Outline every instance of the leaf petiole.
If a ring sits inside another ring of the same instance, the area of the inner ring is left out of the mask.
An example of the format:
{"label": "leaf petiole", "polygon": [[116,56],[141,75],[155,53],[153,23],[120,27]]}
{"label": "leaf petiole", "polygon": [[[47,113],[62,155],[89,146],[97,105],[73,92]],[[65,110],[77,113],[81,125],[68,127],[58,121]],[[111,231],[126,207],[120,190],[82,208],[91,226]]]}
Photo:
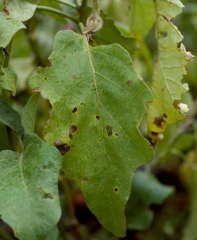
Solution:
{"label": "leaf petiole", "polygon": [[61,11],[50,7],[44,6],[37,6],[36,9],[42,11],[47,11],[61,16],[71,20],[72,21],[78,23],[78,19],[76,18],[77,17],[71,16]]}

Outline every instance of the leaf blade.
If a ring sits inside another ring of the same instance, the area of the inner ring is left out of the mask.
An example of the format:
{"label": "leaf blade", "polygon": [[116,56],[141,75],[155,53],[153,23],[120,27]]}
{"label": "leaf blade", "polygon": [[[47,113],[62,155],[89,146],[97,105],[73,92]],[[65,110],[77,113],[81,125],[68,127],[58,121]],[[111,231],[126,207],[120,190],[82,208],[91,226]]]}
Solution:
{"label": "leaf blade", "polygon": [[[50,57],[51,67],[46,69],[38,68],[30,79],[30,84],[31,88],[39,88],[43,97],[49,99],[53,108],[52,116],[46,128],[46,140],[50,143],[62,146],[65,150],[63,160],[63,168],[67,178],[75,180],[83,193],[88,206],[102,224],[110,231],[119,236],[125,236],[126,225],[124,213],[124,208],[130,192],[131,179],[136,167],[143,164],[152,158],[152,151],[150,145],[142,137],[137,129],[138,124],[145,112],[145,108],[142,102],[151,100],[151,94],[133,68],[131,59],[127,51],[117,44],[107,46],[91,47],[88,44],[85,36],[82,36],[70,31],[60,31],[56,36],[52,55]],[[135,160],[137,155],[138,161]]]}
{"label": "leaf blade", "polygon": [[37,107],[38,102],[39,98],[39,93],[36,93],[30,97],[27,103],[23,109],[21,120],[23,126],[25,131],[25,134],[32,133],[34,133],[35,122]]}
{"label": "leaf blade", "polygon": [[33,134],[29,134],[25,136],[24,143],[24,152],[21,154],[7,150],[0,152],[1,180],[2,184],[1,185],[0,198],[1,205],[0,210],[2,219],[10,225],[14,229],[15,235],[22,240],[29,239],[37,240],[46,237],[47,235],[55,226],[60,217],[60,208],[58,191],[57,187],[58,175],[61,165],[61,157],[58,151],[52,146],[50,146]]}
{"label": "leaf blade", "polygon": [[21,119],[19,114],[9,106],[6,102],[1,99],[0,100],[0,121],[4,123],[4,124],[8,126],[12,129],[20,136],[22,136],[24,132],[24,130],[21,124]]}

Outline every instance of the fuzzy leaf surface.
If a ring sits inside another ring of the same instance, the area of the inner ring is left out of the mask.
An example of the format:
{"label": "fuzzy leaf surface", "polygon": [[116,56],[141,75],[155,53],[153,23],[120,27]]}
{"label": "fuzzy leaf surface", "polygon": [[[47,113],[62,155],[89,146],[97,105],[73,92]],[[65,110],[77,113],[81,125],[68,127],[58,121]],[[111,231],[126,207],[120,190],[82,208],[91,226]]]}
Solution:
{"label": "fuzzy leaf surface", "polygon": [[60,31],[55,38],[53,51],[50,57],[51,66],[44,69],[38,68],[30,79],[30,85],[32,89],[38,88],[44,98],[49,99],[53,110],[45,131],[45,137],[46,141],[64,149],[63,168],[67,178],[74,180],[81,189],[84,195],[86,203],[90,209],[96,216],[103,226],[118,236],[125,236],[126,225],[124,213],[126,203],[129,197],[132,177],[136,168],[152,159],[152,150],[149,144],[140,134],[137,128],[138,124],[145,112],[143,101],[151,101],[151,96],[150,92],[134,69],[132,63],[129,53],[118,44],[114,44],[107,46],[90,47],[85,36],[79,35],[71,31]]}
{"label": "fuzzy leaf surface", "polygon": [[0,210],[1,218],[13,228],[16,237],[22,240],[30,239],[35,240],[45,239],[55,226],[60,218],[61,212],[58,191],[58,175],[61,165],[61,157],[58,151],[54,147],[49,145],[35,135],[31,134],[25,135],[24,144],[24,150],[22,154],[7,150],[0,152],[0,179],[1,183],[0,194]]}
{"label": "fuzzy leaf surface", "polygon": [[186,115],[181,112],[178,105],[181,99],[181,95],[188,90],[188,86],[186,83],[182,85],[181,81],[183,77],[186,73],[185,66],[188,61],[192,59],[193,56],[188,51],[187,53],[184,46],[181,42],[183,39],[183,37],[171,20],[176,17],[176,15],[180,13],[183,6],[179,0],[168,1],[160,0],[156,0],[155,3],[157,12],[156,29],[157,35],[158,53],[158,57],[153,74],[153,78],[151,87],[153,95],[153,102],[149,104],[148,111],[148,122],[150,135],[152,138],[156,137],[157,139],[157,134],[161,133],[164,131],[166,124],[170,124],[178,121],[183,119]]}

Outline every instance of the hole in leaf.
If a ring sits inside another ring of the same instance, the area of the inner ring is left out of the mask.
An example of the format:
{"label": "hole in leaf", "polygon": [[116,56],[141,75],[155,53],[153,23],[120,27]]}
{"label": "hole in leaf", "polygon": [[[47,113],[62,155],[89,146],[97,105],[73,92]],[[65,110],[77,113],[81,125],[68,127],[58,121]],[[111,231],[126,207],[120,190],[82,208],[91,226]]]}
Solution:
{"label": "hole in leaf", "polygon": [[83,103],[80,103],[80,105],[83,105]]}
{"label": "hole in leaf", "polygon": [[113,127],[109,125],[107,125],[106,128],[107,133],[109,137],[112,136],[113,132],[112,131]]}
{"label": "hole in leaf", "polygon": [[70,146],[68,146],[68,145],[63,143],[62,141],[58,139],[57,141],[56,139],[56,142],[54,144],[59,151],[60,151],[61,155],[63,155],[70,150]]}
{"label": "hole in leaf", "polygon": [[75,52],[78,50],[74,49]]}
{"label": "hole in leaf", "polygon": [[47,80],[47,77],[44,77],[44,80]]}
{"label": "hole in leaf", "polygon": [[88,182],[88,178],[86,176],[83,180],[84,182]]}
{"label": "hole in leaf", "polygon": [[71,127],[70,125],[69,134],[69,138],[72,139],[73,137],[73,133],[77,131],[77,127],[73,125]]}
{"label": "hole in leaf", "polygon": [[181,42],[177,43],[177,47],[179,50],[181,46]]}
{"label": "hole in leaf", "polygon": [[127,83],[128,86],[131,86],[132,85],[132,81],[130,80],[128,80]]}
{"label": "hole in leaf", "polygon": [[119,190],[116,186],[114,189],[115,192],[118,192]]}
{"label": "hole in leaf", "polygon": [[74,79],[78,78],[76,76],[76,75],[73,74],[72,77]]}
{"label": "hole in leaf", "polygon": [[74,107],[72,111],[72,113],[78,112],[77,111],[77,107]]}
{"label": "hole in leaf", "polygon": [[44,170],[48,167],[45,165],[43,165],[42,168]]}
{"label": "hole in leaf", "polygon": [[114,135],[119,136],[119,134],[117,133]]}
{"label": "hole in leaf", "polygon": [[164,38],[167,37],[167,32],[160,32],[160,35],[164,37]]}
{"label": "hole in leaf", "polygon": [[167,118],[167,114],[164,113],[163,116],[165,118]]}
{"label": "hole in leaf", "polygon": [[158,126],[159,127],[164,127],[165,123],[164,118],[163,120],[163,116],[158,116],[160,117],[156,117],[154,121],[154,124]]}
{"label": "hole in leaf", "polygon": [[100,116],[97,115],[96,118],[98,120],[100,120]]}

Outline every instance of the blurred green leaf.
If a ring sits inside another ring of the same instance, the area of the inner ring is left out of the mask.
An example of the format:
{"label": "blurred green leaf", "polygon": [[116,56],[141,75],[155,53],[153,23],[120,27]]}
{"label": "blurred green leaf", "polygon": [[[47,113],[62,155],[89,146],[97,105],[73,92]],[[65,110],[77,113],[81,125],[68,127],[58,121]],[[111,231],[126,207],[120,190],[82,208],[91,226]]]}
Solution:
{"label": "blurred green leaf", "polygon": [[37,107],[38,101],[40,94],[38,93],[36,93],[30,97],[27,103],[23,109],[22,116],[21,118],[22,124],[24,128],[25,134],[32,133],[34,133],[35,122]]}
{"label": "blurred green leaf", "polygon": [[107,17],[104,13],[101,13],[101,16],[104,22],[102,29],[96,34],[93,37],[97,43],[97,44],[102,45],[107,45],[113,43],[117,43],[119,44],[127,50],[130,54],[134,52],[137,48],[136,44],[135,39],[134,39],[130,37],[126,37],[122,35],[121,34],[120,32],[116,27],[113,20],[108,18]]}
{"label": "blurred green leaf", "polygon": [[131,9],[129,17],[129,24],[130,22],[129,28],[130,36],[131,36],[140,40],[144,38],[150,30],[155,22],[156,18],[156,16],[154,2],[153,0],[127,0],[127,1],[129,5],[129,9]]}
{"label": "blurred green leaf", "polygon": [[140,230],[145,229],[149,227],[153,220],[153,213],[149,208],[151,204],[162,204],[167,197],[173,193],[174,189],[173,187],[163,185],[150,173],[147,172],[137,171],[134,176],[132,184],[132,188],[130,197],[126,207],[127,227],[130,229]]}
{"label": "blurred green leaf", "polygon": [[8,126],[18,134],[20,135],[18,136],[22,136],[24,132],[23,128],[21,124],[21,119],[18,113],[9,106],[6,102],[1,99],[0,100],[0,121],[2,122],[7,126]]}
{"label": "blurred green leaf", "polygon": [[46,237],[56,225],[61,215],[57,182],[58,184],[58,174],[61,167],[61,156],[55,147],[47,144],[35,135],[29,134],[24,137],[24,150],[22,154],[7,150],[0,152],[0,167],[1,171],[0,176],[1,185],[0,198],[0,210],[1,218],[12,227],[15,233],[15,236],[22,240],[30,239],[35,240],[45,239]]}

